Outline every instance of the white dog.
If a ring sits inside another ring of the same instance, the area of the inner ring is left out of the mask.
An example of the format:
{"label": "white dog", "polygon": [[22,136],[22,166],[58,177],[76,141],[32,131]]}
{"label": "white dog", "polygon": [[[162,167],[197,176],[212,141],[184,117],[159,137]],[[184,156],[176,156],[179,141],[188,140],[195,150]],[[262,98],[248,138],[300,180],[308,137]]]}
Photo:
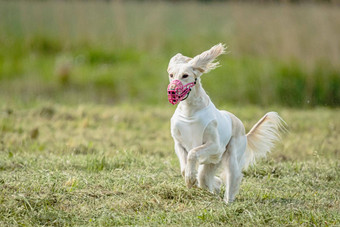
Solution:
{"label": "white dog", "polygon": [[[245,134],[245,130],[241,121],[232,114],[226,111],[221,111],[216,108],[202,87],[200,79],[201,75],[217,67],[219,63],[214,61],[217,57],[225,52],[225,48],[221,43],[213,47],[209,50],[193,58],[186,57],[179,53],[172,57],[169,63],[168,70],[170,83],[168,87],[168,98],[170,103],[175,104],[179,104],[171,120],[171,132],[175,145],[175,150],[180,162],[181,172],[185,180],[186,184],[189,188],[196,185],[209,190],[214,193],[219,193],[222,181],[226,183],[226,189],[224,197],[224,201],[228,203],[233,201],[238,191],[242,177],[242,170],[255,161],[255,157],[265,156],[279,139],[279,132],[282,126],[283,121],[277,113],[273,112],[266,113],[263,118],[258,121],[248,134]],[[221,179],[216,176],[221,171]]]}

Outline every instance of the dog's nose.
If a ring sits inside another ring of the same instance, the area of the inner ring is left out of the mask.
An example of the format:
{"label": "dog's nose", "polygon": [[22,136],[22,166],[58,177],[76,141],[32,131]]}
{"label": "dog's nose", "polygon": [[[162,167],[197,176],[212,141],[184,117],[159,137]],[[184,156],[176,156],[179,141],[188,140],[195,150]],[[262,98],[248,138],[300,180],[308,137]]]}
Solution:
{"label": "dog's nose", "polygon": [[176,84],[171,84],[170,87],[171,90],[175,90],[176,86]]}

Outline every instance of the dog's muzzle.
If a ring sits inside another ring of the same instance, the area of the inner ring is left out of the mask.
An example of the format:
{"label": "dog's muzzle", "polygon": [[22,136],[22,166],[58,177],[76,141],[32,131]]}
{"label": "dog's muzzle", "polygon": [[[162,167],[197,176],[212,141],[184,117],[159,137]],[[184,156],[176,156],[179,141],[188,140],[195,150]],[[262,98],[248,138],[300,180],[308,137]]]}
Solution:
{"label": "dog's muzzle", "polygon": [[192,82],[185,85],[184,86],[180,80],[174,80],[169,84],[167,89],[168,97],[169,102],[174,105],[181,101],[186,99],[188,97],[192,87],[196,84],[196,80],[198,79],[195,79],[195,82]]}

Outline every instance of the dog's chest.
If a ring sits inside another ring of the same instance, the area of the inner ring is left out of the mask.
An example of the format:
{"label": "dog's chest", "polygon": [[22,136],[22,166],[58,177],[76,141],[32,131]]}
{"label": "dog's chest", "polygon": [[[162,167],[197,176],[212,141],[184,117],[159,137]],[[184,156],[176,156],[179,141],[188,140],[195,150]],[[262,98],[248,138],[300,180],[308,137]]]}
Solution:
{"label": "dog's chest", "polygon": [[171,120],[171,133],[174,139],[177,140],[188,152],[194,148],[203,144],[203,138],[205,130],[211,121],[215,120],[217,124],[217,131],[219,139],[219,147],[224,148],[228,143],[231,137],[232,127],[231,117],[227,114],[218,110],[211,102],[210,105],[203,109],[197,112],[192,116],[188,117],[183,115],[177,108]]}
{"label": "dog's chest", "polygon": [[192,117],[184,117],[180,115],[175,113],[171,120],[171,131],[172,135],[176,140],[180,141],[183,146],[188,150],[190,150],[194,148],[203,144],[203,134],[207,126],[213,119],[213,118],[206,115],[203,117],[199,116],[201,115],[196,115]]}

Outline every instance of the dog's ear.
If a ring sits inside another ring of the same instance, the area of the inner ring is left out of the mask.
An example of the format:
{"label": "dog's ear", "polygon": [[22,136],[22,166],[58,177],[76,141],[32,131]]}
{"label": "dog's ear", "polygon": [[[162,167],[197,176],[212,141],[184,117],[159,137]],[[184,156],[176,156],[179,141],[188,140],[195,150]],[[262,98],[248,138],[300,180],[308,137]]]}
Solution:
{"label": "dog's ear", "polygon": [[225,51],[226,47],[222,44],[221,43],[214,46],[210,49],[204,52],[199,55],[195,56],[193,59],[189,61],[189,65],[190,63],[195,71],[196,70],[200,72],[201,73],[206,73],[214,69],[219,66],[219,62],[214,62],[215,59],[220,55],[225,53]]}
{"label": "dog's ear", "polygon": [[172,66],[176,64],[187,63],[192,59],[192,58],[184,56],[180,53],[177,54],[171,58],[168,66],[168,72]]}

